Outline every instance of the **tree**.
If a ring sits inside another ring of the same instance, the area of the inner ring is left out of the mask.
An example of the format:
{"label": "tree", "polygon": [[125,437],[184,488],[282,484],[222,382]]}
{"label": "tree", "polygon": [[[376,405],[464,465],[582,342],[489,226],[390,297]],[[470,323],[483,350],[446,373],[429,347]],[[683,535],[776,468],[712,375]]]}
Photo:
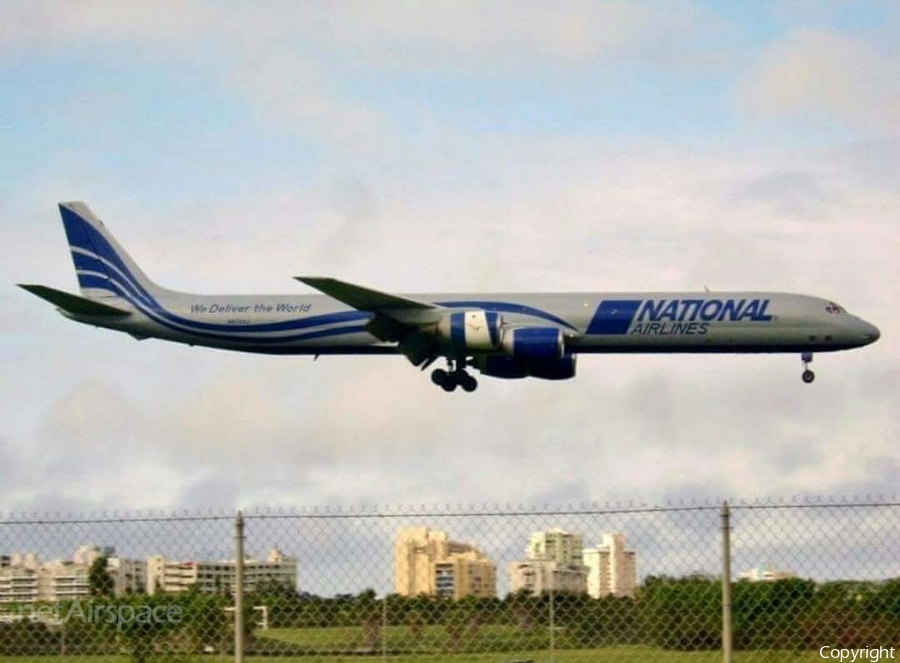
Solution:
{"label": "tree", "polygon": [[425,622],[421,615],[417,610],[413,610],[409,614],[408,618],[409,622],[410,633],[414,640],[420,641],[425,631]]}
{"label": "tree", "polygon": [[355,611],[361,622],[363,636],[364,646],[369,649],[374,650],[380,641],[382,634],[381,630],[382,620],[378,603],[375,591],[371,589],[365,589],[355,600]]}
{"label": "tree", "polygon": [[91,565],[89,569],[88,578],[90,595],[93,597],[112,597],[114,593],[114,581],[107,571],[108,560],[106,556],[99,556]]}
{"label": "tree", "polygon": [[471,640],[477,634],[480,624],[478,620],[478,600],[473,597],[466,597],[453,603],[444,616],[444,626],[448,636],[448,646],[451,651],[459,651],[465,640]]}

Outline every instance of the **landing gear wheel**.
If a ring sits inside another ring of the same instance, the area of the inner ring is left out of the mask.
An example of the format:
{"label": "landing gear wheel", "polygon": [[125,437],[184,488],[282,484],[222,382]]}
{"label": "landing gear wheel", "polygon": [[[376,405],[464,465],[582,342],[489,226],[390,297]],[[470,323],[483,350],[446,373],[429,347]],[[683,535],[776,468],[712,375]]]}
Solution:
{"label": "landing gear wheel", "polygon": [[452,392],[457,388],[458,382],[455,375],[451,374],[447,374],[446,378],[440,385],[442,389],[446,392]]}
{"label": "landing gear wheel", "polygon": [[446,382],[449,375],[447,371],[439,368],[432,371],[431,376],[431,380],[435,385],[442,386]]}
{"label": "landing gear wheel", "polygon": [[809,384],[813,382],[815,378],[815,375],[813,371],[809,369],[809,365],[813,360],[813,352],[802,352],[801,359],[803,364],[804,370],[802,374],[802,379],[804,383]]}
{"label": "landing gear wheel", "polygon": [[471,393],[477,389],[478,384],[476,379],[472,376],[466,373],[464,373],[460,378],[460,384],[464,391]]}

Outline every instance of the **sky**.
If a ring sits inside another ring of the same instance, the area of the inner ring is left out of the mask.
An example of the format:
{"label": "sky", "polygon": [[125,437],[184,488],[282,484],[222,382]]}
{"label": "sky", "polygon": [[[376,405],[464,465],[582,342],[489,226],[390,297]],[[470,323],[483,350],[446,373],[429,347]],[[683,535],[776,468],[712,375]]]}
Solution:
{"label": "sky", "polygon": [[[532,504],[839,495],[892,494],[900,479],[900,344],[895,289],[900,272],[900,8],[893,2],[505,2],[109,2],[41,0],[0,4],[0,240],[7,248],[0,266],[0,512],[431,504]],[[86,200],[152,279],[168,287],[205,293],[305,293],[295,274],[328,275],[394,292],[510,291],[779,290],[826,296],[881,328],[881,341],[861,350],[815,356],[816,383],[804,386],[798,356],[581,356],[576,379],[564,382],[482,380],[476,394],[445,394],[401,357],[264,357],[182,346],[76,325],[13,284],[32,282],[77,291],[56,202]]]}

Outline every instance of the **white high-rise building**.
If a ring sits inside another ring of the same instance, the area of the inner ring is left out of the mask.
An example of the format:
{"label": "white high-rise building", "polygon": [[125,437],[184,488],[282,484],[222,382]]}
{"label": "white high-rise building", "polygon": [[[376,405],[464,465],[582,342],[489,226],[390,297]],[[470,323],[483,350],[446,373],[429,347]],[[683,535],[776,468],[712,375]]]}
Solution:
{"label": "white high-rise building", "polygon": [[588,595],[596,599],[607,595],[633,597],[636,584],[636,553],[626,549],[625,535],[618,533],[603,533],[601,540],[595,547],[583,549],[583,562],[588,569],[587,584]]}
{"label": "white high-rise building", "polygon": [[510,591],[514,593],[525,590],[534,595],[538,595],[546,591],[584,593],[587,588],[586,584],[588,569],[582,564],[582,536],[559,529],[553,529],[548,531],[532,533],[525,551],[527,559],[511,562],[507,568],[510,584]]}
{"label": "white high-rise building", "polygon": [[549,561],[553,561],[563,564],[582,564],[583,537],[579,534],[570,533],[560,529],[552,529],[547,531],[531,533],[526,553],[527,559]]}

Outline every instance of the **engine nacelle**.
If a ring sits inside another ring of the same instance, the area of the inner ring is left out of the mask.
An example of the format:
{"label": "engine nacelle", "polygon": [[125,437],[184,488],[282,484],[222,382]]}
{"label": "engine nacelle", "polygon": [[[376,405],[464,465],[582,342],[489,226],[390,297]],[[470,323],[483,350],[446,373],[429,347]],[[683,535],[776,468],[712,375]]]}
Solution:
{"label": "engine nacelle", "polygon": [[438,323],[436,329],[437,336],[457,348],[478,351],[489,351],[497,348],[501,341],[502,317],[495,312],[475,310],[477,311],[454,312],[444,316]]}
{"label": "engine nacelle", "polygon": [[505,353],[516,358],[552,361],[562,359],[565,352],[563,334],[561,330],[551,327],[524,327],[506,330],[503,334],[501,344]]}
{"label": "engine nacelle", "polygon": [[487,376],[508,379],[514,379],[530,377],[552,380],[560,380],[572,378],[576,373],[576,355],[566,354],[560,359],[545,360],[535,359],[530,360],[495,355],[475,357],[474,366],[483,374]]}

